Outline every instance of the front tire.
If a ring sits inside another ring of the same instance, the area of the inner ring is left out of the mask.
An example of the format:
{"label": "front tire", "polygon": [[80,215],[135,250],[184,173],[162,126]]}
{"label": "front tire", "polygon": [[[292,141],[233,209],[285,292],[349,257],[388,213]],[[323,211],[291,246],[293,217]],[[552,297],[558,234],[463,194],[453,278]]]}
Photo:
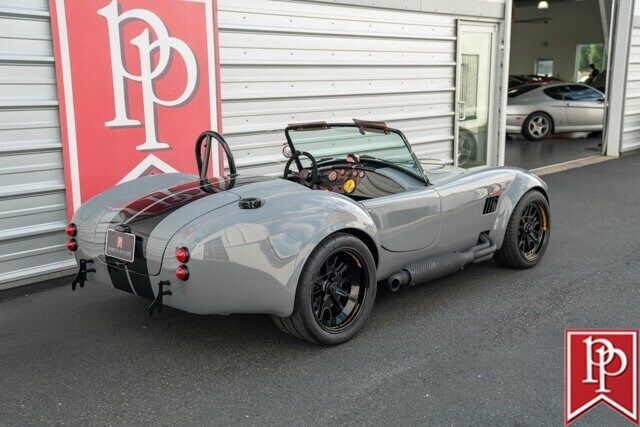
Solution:
{"label": "front tire", "polygon": [[369,249],[362,241],[349,234],[339,232],[329,237],[319,244],[309,257],[302,271],[297,288],[293,313],[287,318],[273,316],[273,320],[280,329],[297,338],[324,345],[334,345],[342,343],[352,338],[363,328],[373,307],[377,291],[375,262]]}
{"label": "front tire", "polygon": [[542,259],[547,248],[550,236],[551,226],[548,201],[540,191],[532,190],[524,195],[516,206],[508,223],[502,247],[494,255],[495,261],[504,266],[512,268],[524,269],[534,267]]}
{"label": "front tire", "polygon": [[532,141],[539,141],[545,138],[552,133],[553,127],[553,122],[550,116],[545,113],[537,112],[530,115],[525,121],[522,128],[522,133],[524,137]]}

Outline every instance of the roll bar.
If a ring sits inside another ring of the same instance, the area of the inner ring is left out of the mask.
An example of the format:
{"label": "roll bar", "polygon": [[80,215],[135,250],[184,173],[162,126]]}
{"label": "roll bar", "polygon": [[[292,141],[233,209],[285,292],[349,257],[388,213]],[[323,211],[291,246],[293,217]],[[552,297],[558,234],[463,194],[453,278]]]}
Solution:
{"label": "roll bar", "polygon": [[[198,138],[195,145],[195,150],[196,162],[200,178],[201,179],[206,179],[211,156],[211,151],[212,141],[214,138],[223,149],[227,157],[230,175],[236,175],[237,171],[234,158],[231,150],[227,143],[221,135],[214,131],[210,130],[202,133]],[[204,158],[202,154],[202,147],[203,142],[205,143]]]}

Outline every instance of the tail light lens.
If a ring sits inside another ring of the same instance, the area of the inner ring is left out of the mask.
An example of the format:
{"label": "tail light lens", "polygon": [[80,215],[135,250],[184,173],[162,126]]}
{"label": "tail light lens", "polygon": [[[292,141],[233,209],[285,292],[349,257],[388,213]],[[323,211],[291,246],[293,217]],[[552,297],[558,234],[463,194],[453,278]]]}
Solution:
{"label": "tail light lens", "polygon": [[180,263],[184,264],[188,262],[190,258],[190,254],[188,249],[185,247],[181,247],[177,249],[175,254],[176,258]]}
{"label": "tail light lens", "polygon": [[73,223],[71,223],[66,226],[66,231],[65,229],[66,234],[70,237],[75,237],[77,234],[77,228],[75,224]]}
{"label": "tail light lens", "polygon": [[179,280],[184,281],[188,280],[189,276],[189,270],[187,266],[185,265],[180,265],[176,270],[176,276]]}
{"label": "tail light lens", "polygon": [[78,247],[78,245],[75,239],[71,239],[67,242],[66,247],[66,249],[72,252],[73,252],[77,251]]}

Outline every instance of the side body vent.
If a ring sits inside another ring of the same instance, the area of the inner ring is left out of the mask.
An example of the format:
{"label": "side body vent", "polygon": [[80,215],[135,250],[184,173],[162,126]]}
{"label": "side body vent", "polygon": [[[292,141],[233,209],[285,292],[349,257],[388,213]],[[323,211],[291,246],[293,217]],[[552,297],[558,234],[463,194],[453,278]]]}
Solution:
{"label": "side body vent", "polygon": [[490,214],[495,212],[497,208],[499,196],[494,196],[486,198],[484,207],[483,211],[483,215]]}

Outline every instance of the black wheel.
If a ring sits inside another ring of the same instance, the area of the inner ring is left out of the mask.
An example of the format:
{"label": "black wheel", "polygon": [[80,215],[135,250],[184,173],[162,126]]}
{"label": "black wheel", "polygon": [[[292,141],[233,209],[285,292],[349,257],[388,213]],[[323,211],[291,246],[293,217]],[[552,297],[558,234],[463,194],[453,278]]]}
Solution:
{"label": "black wheel", "polygon": [[522,128],[522,133],[525,138],[534,141],[538,141],[543,139],[553,132],[553,122],[550,116],[545,113],[537,112],[530,115],[525,121]]}
{"label": "black wheel", "polygon": [[459,133],[458,142],[458,167],[464,167],[473,161],[477,156],[477,143],[475,138],[472,133],[465,129],[460,129]]}
{"label": "black wheel", "polygon": [[549,205],[543,194],[536,190],[532,190],[524,195],[515,207],[508,224],[502,247],[494,255],[494,259],[499,263],[508,267],[524,269],[533,267],[542,259],[549,243],[551,224],[549,210]]}
{"label": "black wheel", "polygon": [[377,290],[374,259],[367,246],[360,240],[350,234],[338,233],[329,237],[319,244],[306,262],[298,283],[293,313],[288,318],[273,317],[277,326],[289,334],[298,338],[325,345],[335,345],[349,340],[362,329],[373,307]]}

